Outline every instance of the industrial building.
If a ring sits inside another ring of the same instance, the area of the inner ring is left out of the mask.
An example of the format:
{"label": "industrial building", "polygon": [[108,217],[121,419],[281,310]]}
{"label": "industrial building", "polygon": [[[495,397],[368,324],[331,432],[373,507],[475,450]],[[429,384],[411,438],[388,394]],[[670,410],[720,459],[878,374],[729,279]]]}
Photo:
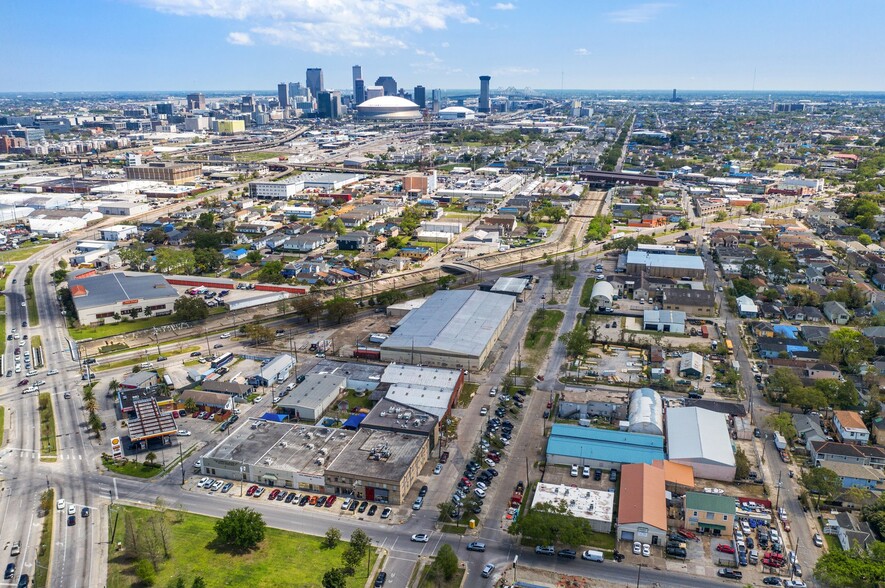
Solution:
{"label": "industrial building", "polygon": [[650,388],[641,388],[636,390],[631,394],[628,411],[628,432],[660,435],[664,435],[663,402],[661,396],[654,390]]}
{"label": "industrial building", "polygon": [[180,164],[160,162],[148,163],[150,164],[127,166],[124,169],[128,180],[147,180],[158,181],[173,185],[177,185],[195,181],[201,177],[202,173],[202,168],[201,164]]}
{"label": "industrial building", "polygon": [[693,352],[686,352],[681,355],[679,367],[679,375],[692,378],[700,378],[703,374],[703,358],[700,354]]}
{"label": "industrial building", "polygon": [[354,496],[358,499],[398,505],[402,503],[429,458],[429,437],[401,432],[394,432],[361,428],[347,445],[334,457],[325,469],[325,481],[327,489],[331,493]]}
{"label": "industrial building", "polygon": [[[149,316],[159,316],[172,314],[179,293],[166,280],[162,275],[152,274],[136,274],[120,272],[114,272],[80,278],[69,278],[69,286],[74,304],[76,308],[79,322],[83,325],[104,324],[120,322],[124,317],[132,320]],[[145,311],[150,311],[148,316]]]}
{"label": "industrial building", "polygon": [[371,121],[411,121],[423,118],[419,106],[413,102],[397,96],[386,95],[368,99],[356,107],[358,118]]}
{"label": "industrial building", "polygon": [[470,120],[475,119],[475,112],[468,108],[460,106],[449,106],[439,111],[438,116],[440,120]]}
{"label": "industrial building", "polygon": [[643,330],[650,330],[662,332],[685,333],[685,328],[686,314],[681,311],[645,310],[643,313]]}
{"label": "industrial building", "polygon": [[289,378],[296,364],[295,358],[291,355],[287,354],[280,354],[264,365],[260,366],[259,373],[250,378],[250,384],[262,386],[271,386],[278,383],[282,383]]}
{"label": "industrial building", "polygon": [[661,308],[664,310],[673,310],[682,311],[694,316],[713,316],[716,310],[715,295],[712,291],[695,289],[679,288],[665,288],[662,292],[662,299]]}
{"label": "industrial building", "polygon": [[505,276],[498,279],[491,287],[489,291],[494,293],[505,294],[513,296],[519,296],[526,290],[530,283],[530,280],[526,278],[510,277]]}
{"label": "industrial building", "polygon": [[395,331],[381,346],[381,360],[390,362],[432,365],[465,369],[478,368],[483,365],[515,308],[516,302],[513,296],[488,292],[460,291],[437,291],[420,307],[410,312],[397,326]]}
{"label": "industrial building", "polygon": [[531,507],[534,509],[538,504],[547,504],[555,507],[563,505],[570,515],[588,520],[592,529],[599,533],[607,534],[611,532],[614,507],[614,492],[582,488],[560,484],[552,484],[539,482],[535,488]]}
{"label": "industrial building", "polygon": [[456,404],[464,383],[464,372],[459,370],[391,363],[384,371],[381,377],[381,382],[376,390],[376,395],[382,391],[386,399],[414,408],[432,415],[440,421]]}
{"label": "industrial building", "polygon": [[607,310],[611,309],[615,296],[615,291],[613,285],[606,281],[597,281],[592,288],[590,305],[592,310]]}
{"label": "industrial building", "polygon": [[628,251],[626,255],[626,273],[633,275],[638,275],[644,271],[650,276],[657,277],[703,279],[706,271],[702,258],[695,255],[675,255],[663,253],[651,253],[638,251]]}
{"label": "industrial building", "polygon": [[250,426],[242,426],[226,437],[213,449],[203,455],[201,468],[202,474],[276,487],[326,493],[325,464],[336,456],[347,446],[354,434],[350,431],[305,425],[295,425],[259,419],[250,419]]}
{"label": "industrial building", "polygon": [[546,457],[547,465],[569,465],[589,466],[595,468],[620,468],[624,463],[651,463],[655,460],[664,460],[664,442],[662,436],[562,424],[553,424],[548,440]]}
{"label": "industrial building", "polygon": [[301,421],[318,421],[322,415],[344,390],[346,385],[346,377],[332,374],[321,374],[311,373],[306,375],[304,380],[277,404],[277,409],[281,412],[287,414],[292,418]]}
{"label": "industrial building", "polygon": [[696,407],[676,407],[668,409],[666,418],[667,432],[668,460],[693,467],[696,477],[710,480],[733,481],[735,476],[735,460],[732,442],[724,414]]}

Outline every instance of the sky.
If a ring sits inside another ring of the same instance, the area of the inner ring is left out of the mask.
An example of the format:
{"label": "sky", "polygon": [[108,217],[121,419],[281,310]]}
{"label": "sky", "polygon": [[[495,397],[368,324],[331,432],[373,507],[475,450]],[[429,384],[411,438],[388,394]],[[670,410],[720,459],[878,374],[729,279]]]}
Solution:
{"label": "sky", "polygon": [[655,2],[584,0],[513,0],[509,1],[405,0],[6,0],[2,5],[4,41],[0,70],[0,92],[55,91],[103,91],[274,90],[278,82],[303,81],[307,67],[322,67],[326,88],[350,90],[352,65],[360,64],[368,86],[379,76],[392,75],[403,88],[474,88],[483,74],[492,76],[491,88],[576,89],[787,90],[885,91],[885,38],[881,33],[885,9],[883,0],[678,0]]}

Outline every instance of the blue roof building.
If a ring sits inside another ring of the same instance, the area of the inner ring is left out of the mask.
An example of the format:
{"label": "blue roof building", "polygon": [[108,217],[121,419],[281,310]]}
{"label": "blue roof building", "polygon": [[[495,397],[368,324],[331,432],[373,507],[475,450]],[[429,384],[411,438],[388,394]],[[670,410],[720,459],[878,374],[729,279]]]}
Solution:
{"label": "blue roof building", "polygon": [[665,460],[664,441],[663,436],[561,424],[554,424],[548,440],[546,464],[589,466],[595,468],[614,468],[619,469],[621,465],[628,463],[651,463],[656,460]]}

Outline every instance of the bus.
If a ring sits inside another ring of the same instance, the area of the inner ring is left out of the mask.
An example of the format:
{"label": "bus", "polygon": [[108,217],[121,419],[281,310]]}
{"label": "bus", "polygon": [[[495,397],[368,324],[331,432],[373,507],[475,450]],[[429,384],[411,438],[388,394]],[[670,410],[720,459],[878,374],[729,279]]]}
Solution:
{"label": "bus", "polygon": [[233,353],[229,352],[222,355],[211,362],[211,367],[216,369],[225,365],[231,362],[234,358]]}
{"label": "bus", "polygon": [[726,338],[725,343],[728,353],[734,353],[732,341],[731,340]]}
{"label": "bus", "polygon": [[173,382],[171,378],[168,374],[164,374],[163,379],[164,383],[169,391],[174,390],[174,386]]}

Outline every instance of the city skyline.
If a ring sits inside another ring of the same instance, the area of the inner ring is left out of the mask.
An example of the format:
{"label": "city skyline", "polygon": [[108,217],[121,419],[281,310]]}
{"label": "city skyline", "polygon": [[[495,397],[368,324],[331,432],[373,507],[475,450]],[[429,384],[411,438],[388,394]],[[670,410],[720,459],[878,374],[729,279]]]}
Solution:
{"label": "city skyline", "polygon": [[[492,75],[491,89],[513,86],[538,89],[635,90],[678,88],[685,90],[881,91],[885,77],[885,63],[858,57],[881,54],[882,44],[874,27],[885,18],[885,5],[862,1],[835,5],[750,0],[740,6],[740,14],[694,0],[655,2],[582,3],[554,13],[537,1],[465,3],[449,0],[353,0],[342,5],[314,6],[287,0],[88,0],[74,4],[48,0],[40,3],[13,3],[6,7],[8,42],[13,58],[0,63],[0,92],[169,90],[266,88],[272,92],[279,80],[302,81],[306,68],[322,68],[328,89],[352,91],[352,65],[360,63],[365,81],[389,75],[402,87],[474,88],[479,75]],[[103,23],[100,34],[83,35],[95,21]],[[850,43],[835,41],[840,31],[851,31]]]}

